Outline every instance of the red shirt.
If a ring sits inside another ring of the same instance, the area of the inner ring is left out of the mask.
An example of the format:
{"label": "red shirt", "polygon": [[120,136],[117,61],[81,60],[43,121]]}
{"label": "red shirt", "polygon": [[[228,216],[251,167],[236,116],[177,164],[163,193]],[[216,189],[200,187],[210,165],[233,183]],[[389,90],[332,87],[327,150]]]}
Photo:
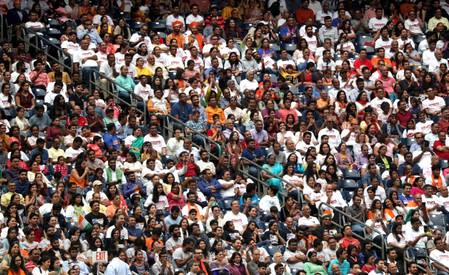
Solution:
{"label": "red shirt", "polygon": [[41,229],[38,227],[30,227],[32,226],[28,227],[33,231],[34,231],[35,235],[34,237],[34,241],[39,242],[42,240],[42,233],[43,235],[42,229]]}
{"label": "red shirt", "polygon": [[446,133],[449,127],[449,121],[442,118],[442,119],[439,120],[438,124],[440,128],[440,131],[445,131]]}
{"label": "red shirt", "polygon": [[402,113],[400,112],[398,112],[396,116],[398,120],[401,127],[406,128],[408,123],[412,118],[412,113],[408,111],[406,111]]}
{"label": "red shirt", "polygon": [[440,140],[436,140],[434,143],[433,148],[434,152],[436,153],[438,157],[445,160],[449,160],[449,152],[443,152],[436,150],[437,148],[445,146]]}
{"label": "red shirt", "polygon": [[359,69],[361,66],[365,66],[369,68],[372,72],[373,69],[373,66],[370,60],[371,59],[366,58],[366,59],[362,61],[359,57],[358,59],[355,60],[353,65],[355,69]]}
{"label": "red shirt", "polygon": [[361,248],[360,242],[355,238],[351,238],[343,237],[341,240],[340,246],[345,249],[346,249],[351,245],[355,246],[358,250],[359,252]]}
{"label": "red shirt", "polygon": [[302,8],[297,9],[295,13],[296,17],[296,20],[298,24],[305,24],[310,17],[314,22],[315,16],[313,10],[312,10],[308,8],[300,7]]}

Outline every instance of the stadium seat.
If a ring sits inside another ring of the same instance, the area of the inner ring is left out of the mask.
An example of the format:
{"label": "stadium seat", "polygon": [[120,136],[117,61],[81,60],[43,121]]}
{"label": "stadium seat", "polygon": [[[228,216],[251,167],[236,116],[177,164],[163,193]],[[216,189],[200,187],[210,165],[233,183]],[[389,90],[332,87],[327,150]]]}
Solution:
{"label": "stadium seat", "polygon": [[345,170],[344,173],[344,178],[347,179],[352,179],[357,181],[358,180],[361,178],[360,172],[358,170],[354,170],[353,169],[349,170]]}
{"label": "stadium seat", "polygon": [[52,37],[56,38],[60,38],[61,34],[61,31],[58,29],[50,27],[50,28],[47,29],[45,33],[49,36]]}
{"label": "stadium seat", "polygon": [[247,23],[243,24],[243,26],[244,31],[246,31],[246,32],[250,30],[251,28],[256,27],[256,25],[252,23]]}
{"label": "stadium seat", "polygon": [[279,44],[275,43],[270,43],[270,49],[276,52],[277,54],[280,50],[280,48]]}
{"label": "stadium seat", "polygon": [[158,32],[160,31],[165,32],[166,30],[166,24],[161,22],[150,22],[148,25],[150,29],[155,31]]}
{"label": "stadium seat", "polygon": [[167,36],[167,34],[165,32],[159,31],[157,33],[159,37],[164,39],[165,40]]}
{"label": "stadium seat", "polygon": [[134,23],[130,24],[130,27],[133,32],[139,31],[140,29],[143,25],[143,23],[141,22],[132,22]]}
{"label": "stadium seat", "polygon": [[429,217],[430,221],[434,227],[438,228],[445,232],[446,230],[446,224],[445,215],[443,214],[431,214]]}
{"label": "stadium seat", "polygon": [[58,46],[62,45],[61,44],[60,40],[52,37],[49,37],[48,39],[51,44]]}
{"label": "stadium seat", "polygon": [[34,89],[33,90],[34,94],[37,99],[43,99],[45,97],[46,93],[46,91],[44,89],[36,88]]}
{"label": "stadium seat", "polygon": [[62,26],[62,25],[58,20],[51,18],[48,21],[49,27],[54,28],[60,29]]}
{"label": "stadium seat", "polygon": [[284,44],[283,47],[289,54],[291,54],[297,49],[297,45],[293,43],[288,43],[290,44]]}
{"label": "stadium seat", "polygon": [[360,49],[364,49],[366,50],[368,54],[374,54],[375,52],[373,39],[371,35],[360,35],[356,43],[358,47],[358,52]]}
{"label": "stadium seat", "polygon": [[344,179],[343,181],[342,179],[341,185],[343,189],[349,191],[353,191],[359,187],[359,186],[355,180],[351,179]]}

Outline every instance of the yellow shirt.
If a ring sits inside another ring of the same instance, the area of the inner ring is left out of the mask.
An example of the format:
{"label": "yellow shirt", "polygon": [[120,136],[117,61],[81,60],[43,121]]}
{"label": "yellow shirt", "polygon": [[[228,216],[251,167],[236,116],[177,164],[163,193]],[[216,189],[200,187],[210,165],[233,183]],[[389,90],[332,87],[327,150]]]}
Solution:
{"label": "yellow shirt", "polygon": [[52,147],[48,150],[49,160],[50,158],[52,162],[56,162],[60,156],[64,156],[65,154],[64,150],[60,149],[56,149],[53,147]]}
{"label": "yellow shirt", "polygon": [[[62,75],[62,82],[66,84],[67,85],[72,83],[71,79],[68,73],[67,72],[63,72]],[[49,72],[48,75],[49,82],[55,82],[55,78],[54,74],[56,73],[52,72]]]}
{"label": "yellow shirt", "polygon": [[143,75],[147,76],[151,76],[150,77],[154,75],[153,71],[148,67],[144,66],[143,68],[135,67],[135,78],[138,78]]}
{"label": "yellow shirt", "polygon": [[25,203],[25,201],[22,195],[18,193],[8,192],[4,194],[3,194],[0,199],[0,202],[3,207],[7,207],[10,204],[12,195],[14,194],[18,194],[20,197],[20,203],[23,204]]}

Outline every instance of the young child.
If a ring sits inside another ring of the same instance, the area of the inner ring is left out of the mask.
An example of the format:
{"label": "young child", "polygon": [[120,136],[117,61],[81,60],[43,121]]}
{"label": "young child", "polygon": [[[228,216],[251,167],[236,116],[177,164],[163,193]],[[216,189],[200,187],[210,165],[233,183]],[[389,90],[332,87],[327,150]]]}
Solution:
{"label": "young child", "polygon": [[56,173],[60,173],[61,177],[64,181],[68,179],[68,166],[65,160],[64,156],[59,156],[57,160],[57,164],[54,165],[54,173],[55,173],[54,177],[56,178]]}

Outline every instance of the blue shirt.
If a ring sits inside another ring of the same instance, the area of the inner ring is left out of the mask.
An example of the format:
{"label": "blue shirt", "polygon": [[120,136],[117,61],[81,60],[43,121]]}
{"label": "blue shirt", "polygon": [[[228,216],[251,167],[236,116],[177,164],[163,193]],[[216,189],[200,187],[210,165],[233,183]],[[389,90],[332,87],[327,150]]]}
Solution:
{"label": "blue shirt", "polygon": [[49,157],[48,152],[45,148],[43,149],[36,148],[32,150],[30,154],[30,159],[31,159],[36,155],[40,155],[41,157],[41,163],[38,165],[46,164],[48,161]]}
{"label": "blue shirt", "polygon": [[92,42],[96,45],[97,45],[103,41],[99,35],[96,30],[92,29],[90,31],[87,29],[80,29],[78,30],[77,31],[77,35],[78,39],[82,39],[86,34],[90,37]]}
{"label": "blue shirt", "polygon": [[121,146],[120,145],[120,140],[117,135],[112,135],[109,133],[105,133],[103,137],[104,143],[108,150],[112,149],[115,150],[119,150]]}
{"label": "blue shirt", "polygon": [[30,186],[30,182],[27,180],[24,182],[20,182],[19,180],[17,181],[16,182],[16,192],[21,194],[25,197],[28,192],[29,186]]}
{"label": "blue shirt", "polygon": [[249,150],[251,149],[247,148],[243,151],[242,156],[243,157],[249,160],[254,161],[256,157],[257,158],[261,157],[265,155],[262,149],[258,148],[257,148],[253,150]]}
{"label": "blue shirt", "polygon": [[178,102],[174,104],[172,108],[171,115],[177,118],[183,122],[185,123],[186,122],[189,120],[189,116],[192,112],[193,108],[191,104]]}
{"label": "blue shirt", "polygon": [[[221,186],[219,182],[215,179],[214,178],[207,181],[203,178],[201,178],[198,182],[198,186],[201,191],[206,197],[213,196],[218,200],[222,200],[222,197],[220,191],[222,187]],[[214,192],[212,192],[210,188],[210,187],[213,187],[217,190]]]}
{"label": "blue shirt", "polygon": [[129,235],[133,236],[138,237],[138,238],[143,236],[143,232],[142,230],[135,227],[127,227],[128,233]]}
{"label": "blue shirt", "polygon": [[138,186],[140,189],[140,193],[144,196],[146,196],[146,192],[145,189],[141,183],[137,181],[133,182],[128,181],[124,186],[123,190],[124,194],[125,197],[129,199],[130,195],[137,191]]}
{"label": "blue shirt", "polygon": [[292,36],[287,40],[282,40],[283,43],[297,43],[297,38],[298,32],[297,28],[293,27],[291,30],[287,25],[285,25],[281,27],[279,33],[282,39],[283,38],[289,33],[292,33]]}

